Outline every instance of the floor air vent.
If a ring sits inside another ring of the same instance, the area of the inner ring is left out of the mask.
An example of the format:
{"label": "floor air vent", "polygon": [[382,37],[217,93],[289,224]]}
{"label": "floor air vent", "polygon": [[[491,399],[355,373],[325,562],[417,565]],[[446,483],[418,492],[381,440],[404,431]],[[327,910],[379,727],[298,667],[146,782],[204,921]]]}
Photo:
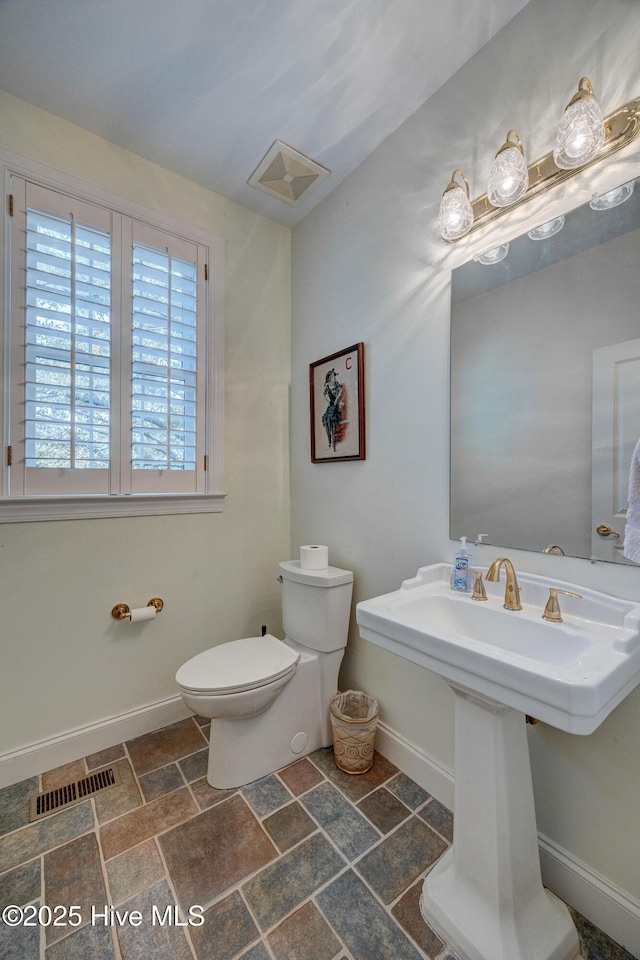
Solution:
{"label": "floor air vent", "polygon": [[120,773],[116,767],[110,767],[93,772],[80,780],[61,786],[47,792],[32,796],[29,801],[29,822],[33,821],[57,812],[80,802],[94,795],[120,783]]}

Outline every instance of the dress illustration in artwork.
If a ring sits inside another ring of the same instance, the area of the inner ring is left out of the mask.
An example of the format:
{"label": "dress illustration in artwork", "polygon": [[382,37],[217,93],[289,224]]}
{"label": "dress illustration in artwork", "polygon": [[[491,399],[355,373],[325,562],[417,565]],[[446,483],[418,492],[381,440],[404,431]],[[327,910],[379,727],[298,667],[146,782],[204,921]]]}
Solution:
{"label": "dress illustration in artwork", "polygon": [[327,402],[327,406],[322,418],[322,423],[326,431],[329,447],[335,452],[337,443],[345,437],[347,423],[346,416],[346,388],[338,379],[335,369],[331,369],[326,373],[323,395]]}

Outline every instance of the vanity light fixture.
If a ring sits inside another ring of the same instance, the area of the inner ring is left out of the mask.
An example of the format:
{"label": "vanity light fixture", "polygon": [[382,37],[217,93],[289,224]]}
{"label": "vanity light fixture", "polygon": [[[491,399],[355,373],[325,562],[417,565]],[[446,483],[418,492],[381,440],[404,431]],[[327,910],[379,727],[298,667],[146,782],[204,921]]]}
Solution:
{"label": "vanity light fixture", "polygon": [[529,184],[529,176],[522,141],[517,131],[510,130],[504,143],[500,148],[495,157],[490,175],[487,194],[489,201],[494,207],[506,207],[518,201],[525,193]]}
{"label": "vanity light fixture", "polygon": [[[496,155],[492,169],[487,193],[471,201],[468,181],[462,171],[456,170],[444,193],[440,206],[439,223],[441,236],[448,242],[453,242],[527,201],[625,147],[640,135],[640,98],[633,99],[603,118],[590,81],[586,76],[580,80],[577,92],[565,109],[559,127],[554,150],[527,166],[521,139],[515,130],[510,131],[505,142]],[[459,174],[464,181],[464,186],[455,179]]]}
{"label": "vanity light fixture", "polygon": [[[467,178],[461,170],[455,170],[442,198],[439,213],[439,222],[441,234],[444,239],[450,241],[458,239],[468,233],[473,222],[473,213],[469,197],[469,184]],[[455,179],[458,173],[464,181],[464,187]]]}
{"label": "vanity light fixture", "polygon": [[599,211],[611,209],[627,201],[631,196],[634,189],[635,181],[630,181],[601,195],[593,197],[589,204],[590,208],[596,211]]}
{"label": "vanity light fixture", "polygon": [[493,265],[503,260],[507,256],[509,249],[509,244],[508,242],[483,253],[474,255],[473,259],[477,262],[484,265]]}
{"label": "vanity light fixture", "polygon": [[561,215],[535,228],[528,232],[529,238],[535,240],[547,239],[555,235],[563,228],[565,221],[565,216]]}
{"label": "vanity light fixture", "polygon": [[591,83],[587,77],[583,77],[580,81],[577,92],[566,107],[557,132],[553,155],[557,168],[570,170],[584,165],[597,156],[605,141],[605,123]]}

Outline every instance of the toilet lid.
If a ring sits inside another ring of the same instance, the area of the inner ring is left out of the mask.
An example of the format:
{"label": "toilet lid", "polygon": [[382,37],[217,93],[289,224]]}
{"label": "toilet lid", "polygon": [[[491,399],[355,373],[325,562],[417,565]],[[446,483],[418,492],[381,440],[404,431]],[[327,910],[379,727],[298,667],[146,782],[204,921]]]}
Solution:
{"label": "toilet lid", "polygon": [[180,687],[197,693],[220,694],[229,694],[262,686],[285,675],[293,669],[301,656],[274,636],[267,634],[265,636],[245,638],[225,643],[202,652],[185,663],[176,673],[176,681]]}

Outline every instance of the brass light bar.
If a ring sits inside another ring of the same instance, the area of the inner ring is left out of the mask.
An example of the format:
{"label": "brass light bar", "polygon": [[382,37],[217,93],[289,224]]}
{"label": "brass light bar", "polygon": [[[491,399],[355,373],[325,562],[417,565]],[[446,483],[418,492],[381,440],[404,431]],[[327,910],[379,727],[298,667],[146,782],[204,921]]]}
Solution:
{"label": "brass light bar", "polygon": [[[635,98],[605,118],[606,141],[603,147],[594,158],[578,168],[570,169],[561,169],[555,165],[552,151],[528,166],[529,176],[529,186],[522,198],[507,207],[493,207],[486,193],[471,202],[474,218],[473,224],[465,237],[477,229],[507,213],[540,194],[620,150],[635,140],[640,133],[640,98]],[[462,237],[445,242],[457,242]]]}

